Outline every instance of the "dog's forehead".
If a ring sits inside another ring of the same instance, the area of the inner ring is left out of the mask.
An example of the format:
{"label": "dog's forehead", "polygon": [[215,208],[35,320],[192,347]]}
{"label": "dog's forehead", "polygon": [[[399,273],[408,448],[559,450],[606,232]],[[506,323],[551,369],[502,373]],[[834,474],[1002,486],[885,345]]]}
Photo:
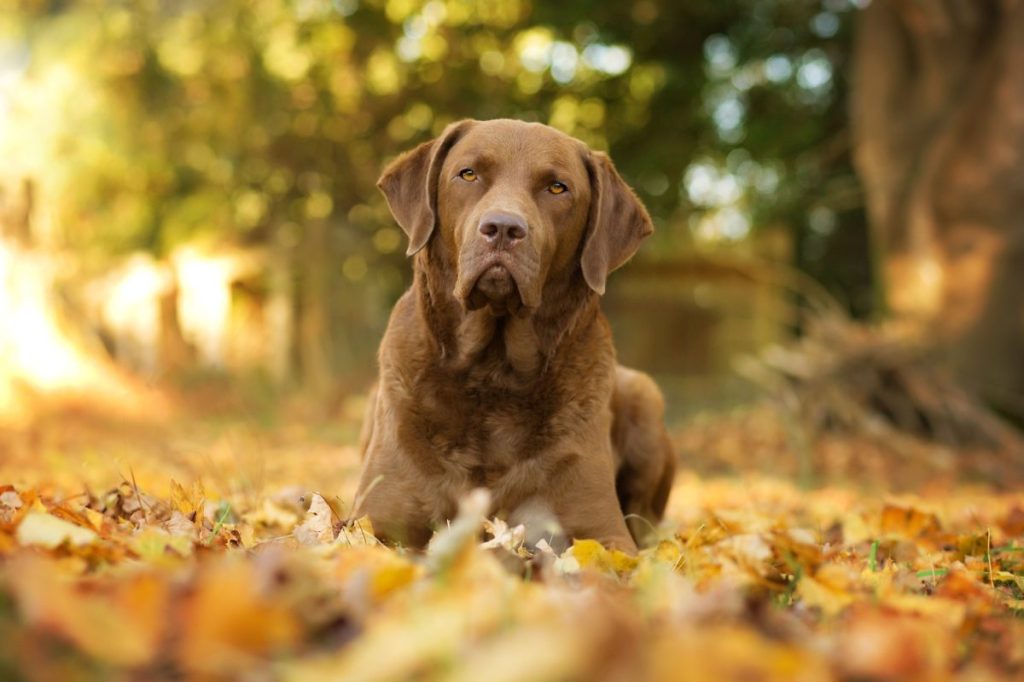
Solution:
{"label": "dog's forehead", "polygon": [[502,119],[475,123],[451,150],[453,159],[475,160],[502,165],[511,164],[554,168],[569,171],[584,171],[583,156],[588,150],[583,143],[555,129],[542,124]]}

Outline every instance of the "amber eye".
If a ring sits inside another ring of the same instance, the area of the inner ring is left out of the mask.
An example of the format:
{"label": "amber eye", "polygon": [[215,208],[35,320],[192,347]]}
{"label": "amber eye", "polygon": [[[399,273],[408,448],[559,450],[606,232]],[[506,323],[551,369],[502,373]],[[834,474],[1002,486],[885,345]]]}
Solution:
{"label": "amber eye", "polygon": [[548,191],[553,194],[560,194],[566,192],[569,188],[563,183],[559,182],[555,182],[548,186]]}
{"label": "amber eye", "polygon": [[473,182],[477,180],[477,176],[474,170],[469,168],[465,168],[459,172],[459,177],[464,180],[469,182]]}

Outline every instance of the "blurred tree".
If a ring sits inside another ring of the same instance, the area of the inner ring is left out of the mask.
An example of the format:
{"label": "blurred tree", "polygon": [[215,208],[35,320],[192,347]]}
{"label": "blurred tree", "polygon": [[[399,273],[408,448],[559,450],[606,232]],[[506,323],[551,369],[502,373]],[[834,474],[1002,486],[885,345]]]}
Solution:
{"label": "blurred tree", "polygon": [[960,381],[1018,419],[1024,419],[1024,167],[1024,11],[1024,3],[993,0],[947,0],[921,3],[904,0],[876,0],[862,13],[856,44],[852,120],[858,169],[864,182],[875,244],[885,275],[885,300],[894,315],[922,322],[941,342]]}
{"label": "blurred tree", "polygon": [[195,239],[265,247],[270,253],[269,296],[290,301],[295,353],[280,363],[297,366],[305,383],[327,388],[339,368],[365,372],[390,303],[407,279],[400,236],[373,184],[385,159],[439,131],[454,118],[507,116],[546,122],[610,152],[652,210],[660,229],[644,257],[670,255],[695,243],[735,244],[766,225],[793,230],[797,265],[823,280],[861,314],[870,308],[859,191],[851,166],[846,125],[846,63],[852,0],[728,0],[543,3],[526,0],[275,0],[78,2],[22,0],[4,21],[28,57],[22,84],[11,101],[5,151],[41,184],[53,228],[66,243],[102,264],[109,255],[144,248],[161,255]]}

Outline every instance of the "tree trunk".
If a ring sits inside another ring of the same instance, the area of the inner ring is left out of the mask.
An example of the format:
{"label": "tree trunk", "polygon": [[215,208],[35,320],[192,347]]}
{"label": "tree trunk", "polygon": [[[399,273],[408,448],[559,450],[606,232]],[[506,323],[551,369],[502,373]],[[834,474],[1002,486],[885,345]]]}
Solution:
{"label": "tree trunk", "polygon": [[852,110],[855,162],[865,188],[875,254],[880,260],[885,302],[894,318],[915,322],[935,339],[959,382],[999,408],[1024,419],[1024,0],[875,0],[860,15],[854,58]]}

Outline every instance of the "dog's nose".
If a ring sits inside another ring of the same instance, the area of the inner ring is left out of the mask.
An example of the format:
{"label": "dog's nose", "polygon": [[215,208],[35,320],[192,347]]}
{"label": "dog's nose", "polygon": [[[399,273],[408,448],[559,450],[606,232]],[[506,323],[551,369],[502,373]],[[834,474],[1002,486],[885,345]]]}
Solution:
{"label": "dog's nose", "polygon": [[478,231],[490,245],[496,248],[510,248],[527,237],[528,229],[525,219],[517,215],[503,212],[488,212],[480,220]]}

